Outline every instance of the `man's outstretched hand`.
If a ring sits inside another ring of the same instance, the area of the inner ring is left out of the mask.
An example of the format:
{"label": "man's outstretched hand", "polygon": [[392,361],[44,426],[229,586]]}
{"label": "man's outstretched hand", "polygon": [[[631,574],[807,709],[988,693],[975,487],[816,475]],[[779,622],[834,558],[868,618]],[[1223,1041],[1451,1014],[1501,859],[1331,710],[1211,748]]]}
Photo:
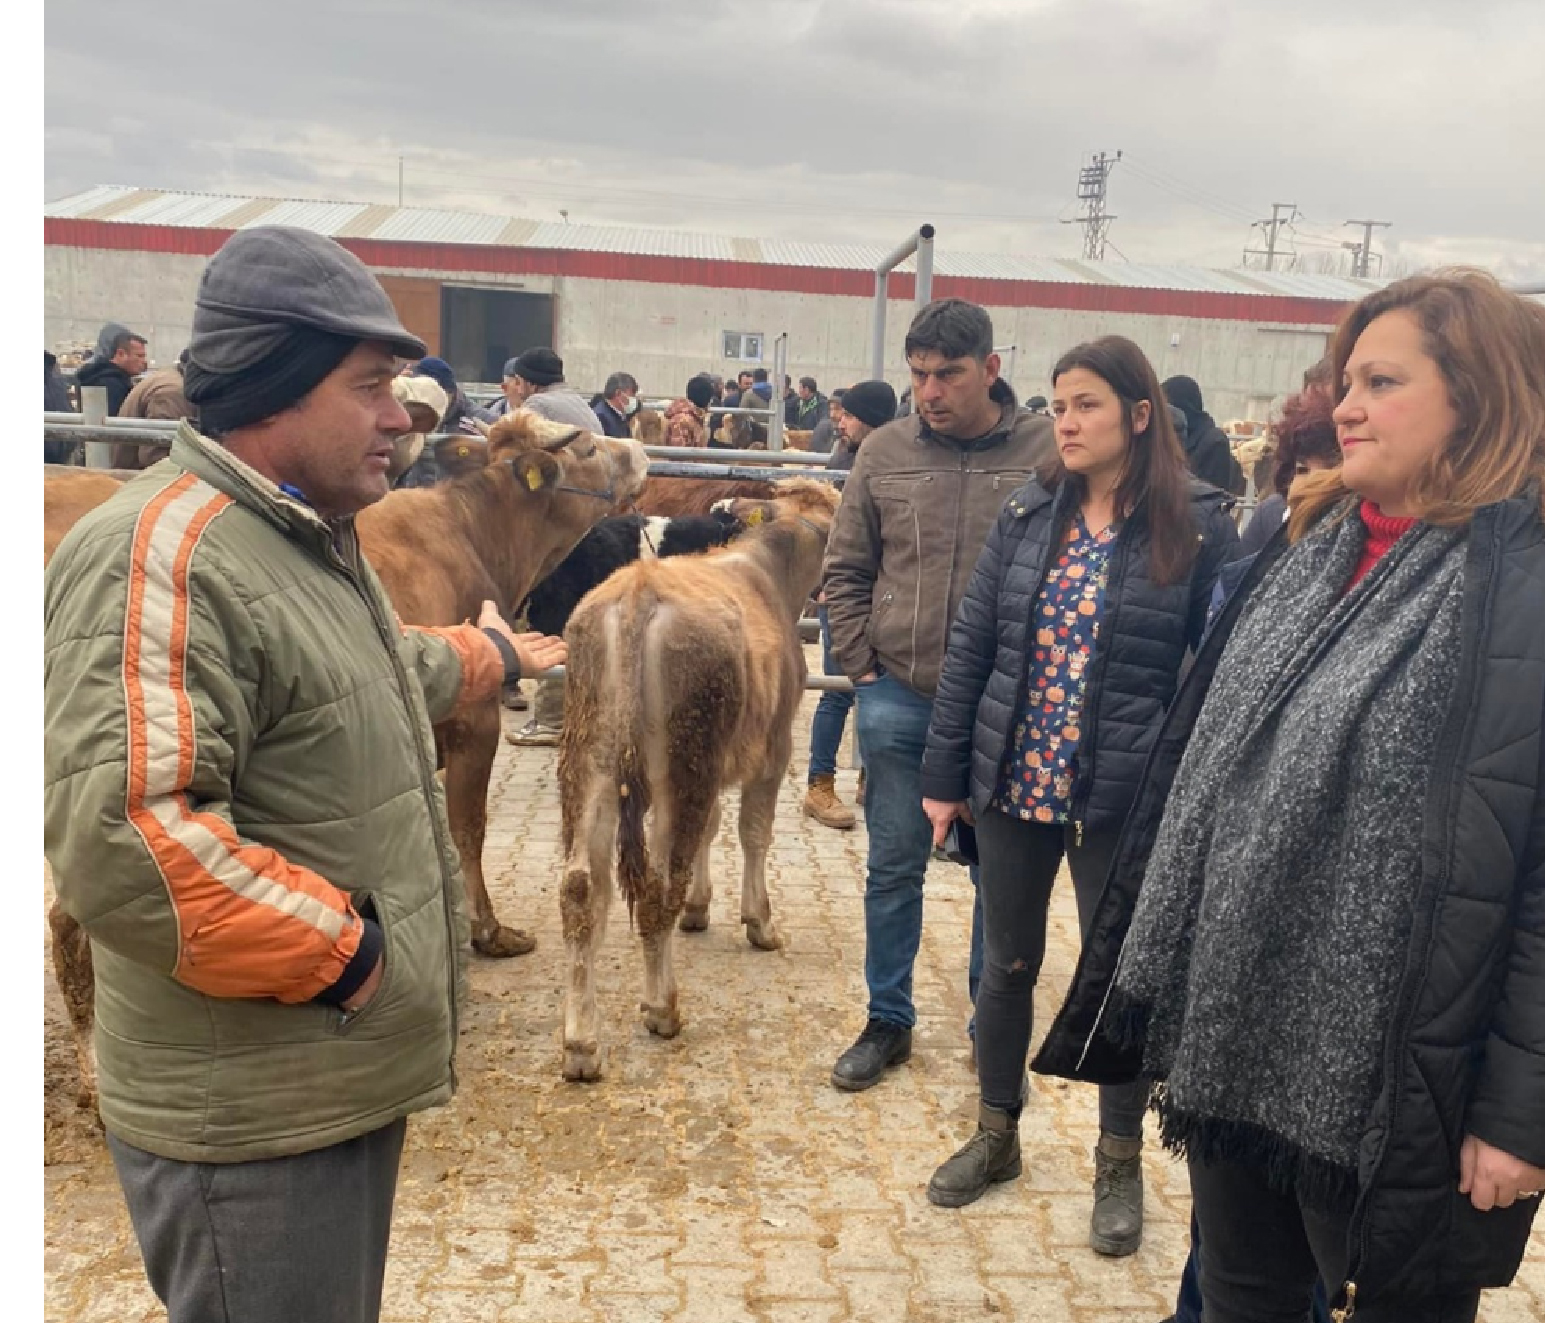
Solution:
{"label": "man's outstretched hand", "polygon": [[491,629],[503,635],[515,650],[523,676],[528,677],[557,665],[564,665],[567,659],[567,647],[563,639],[535,632],[520,634],[515,633],[499,612],[495,602],[484,600],[477,622],[477,628]]}

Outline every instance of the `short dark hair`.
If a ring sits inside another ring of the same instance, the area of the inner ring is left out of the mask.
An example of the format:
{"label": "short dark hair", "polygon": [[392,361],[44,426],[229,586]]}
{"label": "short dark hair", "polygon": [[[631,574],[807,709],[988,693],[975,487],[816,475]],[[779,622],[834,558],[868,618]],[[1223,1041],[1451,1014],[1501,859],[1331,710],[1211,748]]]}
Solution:
{"label": "short dark hair", "polygon": [[614,372],[607,378],[602,393],[604,398],[609,398],[623,390],[631,390],[635,392],[639,389],[636,379],[626,372]]}
{"label": "short dark hair", "polygon": [[706,373],[699,373],[687,381],[685,392],[686,397],[690,402],[700,408],[707,408],[713,401],[713,384],[711,379]]}
{"label": "short dark hair", "polygon": [[144,345],[149,345],[145,337],[127,330],[123,330],[111,339],[109,358],[114,356],[130,344],[137,343]]}
{"label": "short dark hair", "polygon": [[811,376],[804,376],[800,378],[799,383],[801,387],[806,388],[813,392],[819,391],[816,379]]}
{"label": "short dark hair", "polygon": [[765,368],[758,368],[752,371],[753,383],[763,383],[769,381],[769,371]]}
{"label": "short dark hair", "polygon": [[752,369],[740,369],[737,374],[737,382],[740,378],[747,377],[751,377],[755,380],[755,374]]}
{"label": "short dark hair", "polygon": [[983,363],[993,351],[993,329],[990,317],[984,308],[963,299],[947,298],[931,302],[916,314],[905,337],[904,354],[908,358],[915,353],[935,352],[945,359],[972,358]]}
{"label": "short dark hair", "polygon": [[840,405],[841,401],[847,392],[842,388],[837,388],[833,390],[828,398],[828,403],[836,403]]}

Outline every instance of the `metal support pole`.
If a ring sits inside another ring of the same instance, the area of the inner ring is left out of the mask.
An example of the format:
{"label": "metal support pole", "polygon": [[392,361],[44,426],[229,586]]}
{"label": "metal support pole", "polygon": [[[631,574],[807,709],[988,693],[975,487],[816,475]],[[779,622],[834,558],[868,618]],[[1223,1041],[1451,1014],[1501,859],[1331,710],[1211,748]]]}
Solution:
{"label": "metal support pole", "polygon": [[925,223],[875,267],[876,285],[871,347],[871,379],[880,380],[884,378],[888,274],[914,254],[918,253],[916,289],[919,309],[932,296],[932,287],[934,226]]}
{"label": "metal support pole", "polygon": [[930,224],[920,226],[915,268],[916,272],[915,285],[915,306],[919,311],[932,301],[932,292],[934,257],[933,243],[934,229]]}
{"label": "metal support pole", "polygon": [[874,302],[871,345],[871,361],[870,380],[883,380],[885,331],[886,327],[888,272],[877,272]]}
{"label": "metal support pole", "polygon": [[[89,427],[103,427],[108,416],[106,387],[102,386],[85,386],[80,388],[82,411],[82,425]],[[85,463],[87,467],[105,469],[111,466],[112,442],[87,440],[85,444]]]}
{"label": "metal support pole", "polygon": [[787,373],[788,351],[788,332],[782,332],[774,339],[773,364],[772,415],[769,421],[767,446],[770,452],[781,452],[784,447],[784,413],[785,403],[782,394]]}

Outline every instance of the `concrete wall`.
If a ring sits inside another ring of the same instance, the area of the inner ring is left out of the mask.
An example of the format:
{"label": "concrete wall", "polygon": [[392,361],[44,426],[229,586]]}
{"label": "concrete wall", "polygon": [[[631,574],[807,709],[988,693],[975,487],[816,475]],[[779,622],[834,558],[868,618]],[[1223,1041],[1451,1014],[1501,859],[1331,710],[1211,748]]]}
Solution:
{"label": "concrete wall", "polygon": [[207,260],[199,256],[67,248],[45,244],[45,347],[56,351],[75,344],[93,345],[103,324],[114,320],[147,337],[151,364],[170,365],[189,339],[195,293]]}
{"label": "concrete wall", "polygon": [[[816,376],[823,392],[868,376],[872,301],[861,298],[558,277],[455,275],[452,284],[553,293],[557,340],[569,381],[582,391],[594,390],[616,369],[631,371],[647,395],[680,395],[689,376],[704,370],[730,377],[745,364],[722,357],[723,331],[760,332],[764,338],[763,366],[772,367],[773,339],[789,332],[789,373]],[[1237,417],[1265,418],[1283,396],[1299,388],[1302,373],[1323,355],[1328,333],[1296,326],[1029,308],[989,308],[999,346],[1016,345],[1004,368],[1021,397],[1050,393],[1049,370],[1061,353],[1078,342],[1111,332],[1129,336],[1148,353],[1161,379],[1182,372],[1198,379],[1210,410],[1219,421]],[[197,283],[206,261],[202,257],[45,246],[45,336],[48,347],[93,340],[103,322],[114,319],[149,337],[152,361],[169,363],[187,342]],[[887,321],[886,376],[900,391],[907,383],[902,344],[914,305],[892,300]],[[390,267],[393,275],[443,279],[443,273]]]}

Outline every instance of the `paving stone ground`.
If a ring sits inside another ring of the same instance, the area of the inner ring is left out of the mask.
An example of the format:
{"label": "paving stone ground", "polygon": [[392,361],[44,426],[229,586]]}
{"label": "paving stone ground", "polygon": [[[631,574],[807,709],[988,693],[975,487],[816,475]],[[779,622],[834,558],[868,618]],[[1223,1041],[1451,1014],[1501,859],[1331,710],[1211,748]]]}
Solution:
{"label": "paving stone ground", "polygon": [[[1186,1247],[1188,1199],[1184,1170],[1153,1145],[1145,1156],[1148,1231],[1137,1255],[1117,1262],[1095,1256],[1086,1244],[1096,1118],[1093,1090],[1035,1076],[1022,1130],[1026,1174],[963,1210],[934,1209],[923,1193],[930,1173],[974,1128],[975,1088],[968,1055],[965,974],[972,894],[965,870],[943,863],[930,868],[915,992],[920,1016],[912,1061],[860,1096],[835,1092],[828,1072],[864,1022],[862,895],[865,832],[835,833],[800,815],[812,694],[798,722],[796,758],[781,796],[769,891],[788,948],[775,954],[750,950],[740,931],[733,802],[714,852],[716,890],[710,931],[677,938],[685,1029],[673,1042],[652,1038],[638,1020],[641,964],[622,903],[616,903],[597,977],[608,1072],[597,1085],[565,1084],[559,1076],[563,957],[557,898],[559,834],[554,751],[500,747],[485,861],[500,917],[539,934],[536,953],[505,963],[475,958],[459,1054],[460,1091],[451,1105],[410,1122],[385,1290],[383,1323],[610,1323],[841,1323],[963,1320],[1155,1323],[1169,1313]],[[52,1323],[146,1323],[166,1317],[145,1285],[136,1246],[101,1138],[74,1105],[75,1069],[62,1009],[45,961],[46,1318]],[[1058,885],[1038,999],[1043,1026],[1070,979],[1078,945],[1071,886]],[[1487,1297],[1482,1323],[1545,1323],[1545,1229],[1540,1229],[1514,1289]],[[838,791],[850,801],[856,774],[843,771]]]}

